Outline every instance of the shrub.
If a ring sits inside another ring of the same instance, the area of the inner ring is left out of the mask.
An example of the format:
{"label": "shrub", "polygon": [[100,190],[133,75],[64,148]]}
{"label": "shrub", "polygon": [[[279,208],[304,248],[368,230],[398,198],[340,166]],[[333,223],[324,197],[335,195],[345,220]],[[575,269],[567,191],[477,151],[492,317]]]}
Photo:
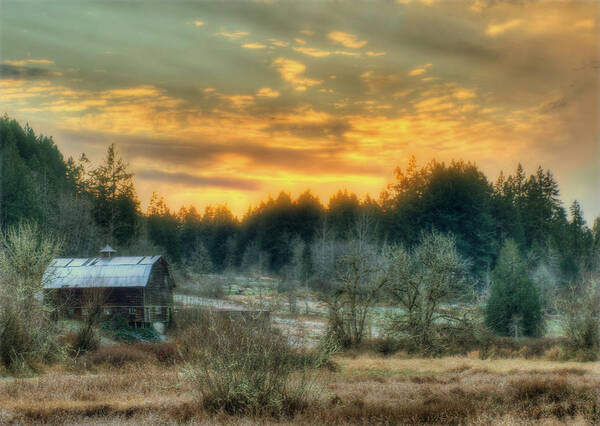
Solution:
{"label": "shrub", "polygon": [[569,356],[582,361],[595,361],[598,357],[600,349],[600,281],[597,277],[589,276],[582,282],[570,288],[567,296],[560,305],[560,309],[563,314],[563,329],[566,337],[565,344],[565,349]]}
{"label": "shrub", "polygon": [[138,342],[156,342],[160,341],[160,335],[152,328],[136,328],[130,327],[127,319],[122,314],[116,314],[108,321],[103,322],[101,325],[101,329],[112,336],[116,340],[129,343]]}
{"label": "shrub", "polygon": [[562,347],[558,345],[554,345],[556,346],[553,346],[544,353],[544,359],[550,361],[560,361],[565,359],[566,355]]}
{"label": "shrub", "polygon": [[221,315],[207,315],[205,323],[190,327],[183,334],[185,340],[180,340],[184,353],[188,358],[187,376],[192,382],[201,398],[201,405],[210,412],[222,411],[236,415],[269,415],[273,416],[290,415],[306,407],[309,395],[311,381],[308,372],[311,363],[310,359],[299,355],[298,351],[291,346],[287,338],[271,327],[267,321],[258,321],[244,317],[229,318]]}
{"label": "shrub", "polygon": [[104,288],[94,288],[90,289],[86,289],[82,300],[85,307],[86,314],[75,339],[73,348],[77,353],[90,351],[98,348],[100,344],[100,338],[96,330],[97,326],[100,321],[102,314],[104,302],[106,301],[107,293]]}
{"label": "shrub", "polygon": [[37,364],[63,358],[64,349],[58,344],[56,327],[51,318],[52,308],[43,300],[43,274],[48,264],[59,252],[60,244],[50,235],[43,233],[37,225],[25,223],[9,229],[0,236],[0,361],[7,369],[17,373],[34,371]]}
{"label": "shrub", "polygon": [[100,339],[93,327],[82,326],[76,334],[75,338],[72,344],[72,349],[76,352],[84,352],[96,350],[100,345]]}
{"label": "shrub", "polygon": [[129,346],[148,354],[155,358],[157,362],[166,365],[174,365],[182,361],[181,355],[175,343],[160,342],[158,343],[139,343]]}

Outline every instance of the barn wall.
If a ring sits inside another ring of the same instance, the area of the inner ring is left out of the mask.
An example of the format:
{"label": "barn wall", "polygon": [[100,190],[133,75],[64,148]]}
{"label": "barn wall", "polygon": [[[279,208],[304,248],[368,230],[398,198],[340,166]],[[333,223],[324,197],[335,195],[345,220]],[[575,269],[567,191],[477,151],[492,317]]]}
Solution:
{"label": "barn wall", "polygon": [[147,322],[169,322],[170,312],[172,305],[172,291],[173,283],[168,270],[168,265],[162,259],[154,263],[148,284],[144,290],[144,298],[146,309],[146,314]]}
{"label": "barn wall", "polygon": [[58,309],[60,314],[68,317],[81,318],[84,313],[85,306],[92,297],[94,293],[103,292],[101,296],[104,300],[103,306],[108,317],[119,313],[132,322],[144,322],[144,294],[143,287],[128,287],[126,288],[91,288],[59,289],[47,292],[47,296],[52,299]]}

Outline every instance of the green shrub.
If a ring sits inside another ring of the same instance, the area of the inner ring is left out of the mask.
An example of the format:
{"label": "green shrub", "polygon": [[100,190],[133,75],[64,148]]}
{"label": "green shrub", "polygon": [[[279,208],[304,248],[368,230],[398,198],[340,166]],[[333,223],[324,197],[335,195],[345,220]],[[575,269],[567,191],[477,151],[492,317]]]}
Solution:
{"label": "green shrub", "polygon": [[109,334],[116,340],[129,343],[138,342],[156,342],[160,341],[160,335],[152,328],[138,328],[130,327],[127,319],[122,314],[116,314],[108,321],[103,322],[101,325],[101,329],[108,334]]}

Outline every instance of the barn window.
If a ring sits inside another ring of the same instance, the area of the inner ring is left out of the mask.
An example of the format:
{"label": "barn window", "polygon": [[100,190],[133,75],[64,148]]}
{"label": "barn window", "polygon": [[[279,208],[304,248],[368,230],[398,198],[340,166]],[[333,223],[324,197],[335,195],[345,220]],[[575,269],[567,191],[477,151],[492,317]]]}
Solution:
{"label": "barn window", "polygon": [[168,278],[165,274],[164,279],[164,287],[167,288],[168,286]]}
{"label": "barn window", "polygon": [[104,314],[106,315],[110,315],[111,313],[111,309],[109,308],[105,308],[104,310]]}
{"label": "barn window", "polygon": [[155,311],[158,315],[159,314],[163,311],[162,310],[160,306],[156,306],[158,307],[155,307]]}
{"label": "barn window", "polygon": [[129,307],[129,314],[131,315],[135,315],[136,313],[136,308],[134,307]]}

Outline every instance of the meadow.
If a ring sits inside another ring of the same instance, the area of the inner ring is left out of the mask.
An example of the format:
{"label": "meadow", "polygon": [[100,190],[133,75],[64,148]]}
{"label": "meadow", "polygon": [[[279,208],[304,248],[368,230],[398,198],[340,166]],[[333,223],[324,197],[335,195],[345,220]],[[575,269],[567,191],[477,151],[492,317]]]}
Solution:
{"label": "meadow", "polygon": [[3,379],[0,383],[0,423],[5,424],[182,424],[414,424],[429,423],[486,425],[491,424],[597,424],[600,419],[600,363],[555,362],[542,360],[504,359],[481,360],[464,357],[449,357],[434,359],[411,359],[400,356],[384,357],[371,353],[365,353],[355,357],[341,356],[333,358],[335,369],[319,369],[313,388],[313,396],[309,403],[294,415],[281,417],[260,416],[234,416],[221,412],[208,412],[198,400],[191,383],[183,379],[185,367],[172,359],[134,356],[120,365],[108,362],[93,366],[60,366],[33,378]]}

